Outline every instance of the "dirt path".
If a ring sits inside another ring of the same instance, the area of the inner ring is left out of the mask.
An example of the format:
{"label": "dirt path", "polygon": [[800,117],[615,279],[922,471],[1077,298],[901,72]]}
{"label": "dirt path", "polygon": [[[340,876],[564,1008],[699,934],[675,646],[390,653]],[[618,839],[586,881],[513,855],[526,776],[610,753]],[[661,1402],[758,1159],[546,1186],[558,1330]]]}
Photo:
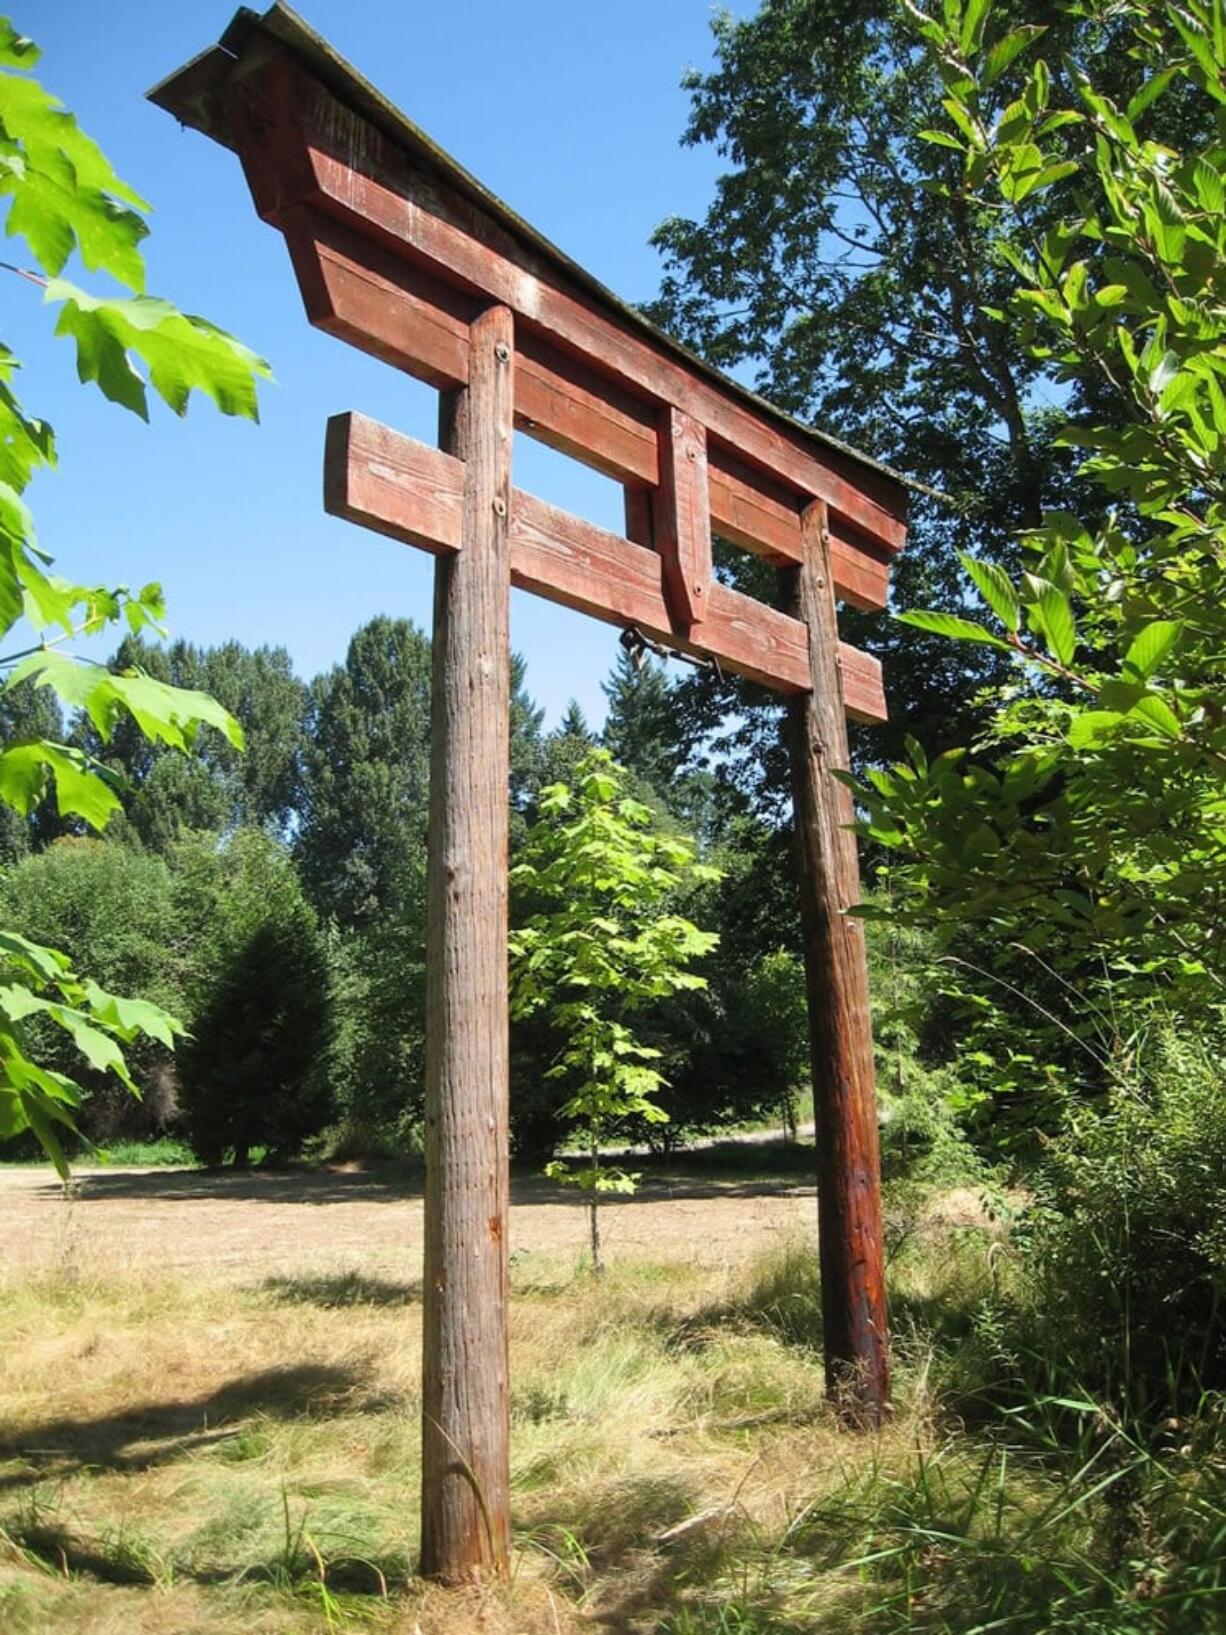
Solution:
{"label": "dirt path", "polygon": [[[393,1171],[330,1170],[280,1174],[114,1169],[80,1172],[75,1195],[70,1200],[47,1170],[0,1166],[0,1240],[5,1246],[0,1278],[21,1278],[60,1266],[88,1268],[91,1273],[175,1271],[241,1281],[254,1275],[352,1270],[419,1276],[422,1241],[422,1205],[419,1183]],[[814,1232],[815,1206],[812,1188],[779,1180],[716,1180],[677,1175],[647,1178],[635,1198],[609,1200],[604,1215],[607,1252],[643,1259],[689,1259],[708,1265],[735,1264],[769,1248]],[[511,1253],[577,1258],[586,1247],[586,1215],[574,1198],[544,1180],[525,1179],[513,1185]]]}

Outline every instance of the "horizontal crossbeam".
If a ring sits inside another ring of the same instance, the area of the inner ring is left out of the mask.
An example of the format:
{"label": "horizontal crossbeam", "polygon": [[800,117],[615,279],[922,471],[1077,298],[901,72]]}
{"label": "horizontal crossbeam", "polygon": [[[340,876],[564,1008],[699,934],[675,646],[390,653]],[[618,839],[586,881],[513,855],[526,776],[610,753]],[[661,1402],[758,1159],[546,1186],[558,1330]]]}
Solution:
{"label": "horizontal crossbeam", "polygon": [[[466,384],[469,326],[481,303],[320,211],[302,205],[279,215],[311,324],[445,391]],[[515,423],[520,430],[633,489],[654,490],[661,483],[660,418],[654,407],[517,325]],[[719,441],[708,438],[708,487],[712,531],[732,544],[779,565],[802,562],[801,514],[806,497],[750,466]],[[835,518],[830,529],[830,552],[837,594],[855,607],[872,611],[886,606],[891,547],[852,531],[844,520]]]}
{"label": "horizontal crossbeam", "polygon": [[[512,584],[613,624],[636,627],[680,652],[714,658],[726,669],[784,693],[799,694],[811,689],[808,633],[803,623],[715,581],[710,584],[704,621],[690,632],[674,627],[667,595],[663,557],[517,489],[511,493],[509,525]],[[435,553],[460,550],[463,462],[356,413],[333,416],[327,427],[323,502],[329,513]],[[880,664],[873,656],[839,643],[845,706],[850,717],[870,723],[887,719]]]}

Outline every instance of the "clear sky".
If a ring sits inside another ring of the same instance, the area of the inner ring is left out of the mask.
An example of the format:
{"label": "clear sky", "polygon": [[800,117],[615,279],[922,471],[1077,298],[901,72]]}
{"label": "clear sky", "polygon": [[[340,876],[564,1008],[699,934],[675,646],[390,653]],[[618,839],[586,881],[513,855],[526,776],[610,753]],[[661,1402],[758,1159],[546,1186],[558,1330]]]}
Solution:
{"label": "clear sky", "polygon": [[[410,617],[428,630],[432,565],[428,556],[323,515],[320,496],[323,428],[329,413],[356,408],[425,440],[434,440],[435,393],[307,326],[280,234],[257,221],[236,157],[144,102],[144,91],[218,38],[234,7],[226,0],[43,0],[12,16],[44,49],[39,75],[99,141],[121,175],[156,206],[147,247],[151,290],[234,331],[271,361],[277,383],[262,390],[262,426],[225,420],[199,400],[182,423],[158,405],[148,426],[77,385],[70,346],[51,342],[36,290],[17,278],[6,282],[3,336],[27,365],[19,386],[27,407],[52,422],[59,437],[60,469],[39,478],[30,496],[42,541],[62,572],[87,582],[164,583],[172,633],[202,643],[284,644],[304,678],[339,660],[354,629],[378,612]],[[709,0],[447,0],[301,0],[305,18],[382,91],[491,189],[620,295],[634,302],[655,293],[660,262],[646,241],[664,215],[702,211],[718,167],[713,153],[678,146],[689,102],[679,83],[685,68],[710,63]],[[600,684],[615,655],[616,631],[516,592],[511,639],[528,660],[528,686],[554,721],[572,695],[595,721],[604,714]],[[621,528],[620,489],[569,461],[518,437],[516,482],[603,525]]]}

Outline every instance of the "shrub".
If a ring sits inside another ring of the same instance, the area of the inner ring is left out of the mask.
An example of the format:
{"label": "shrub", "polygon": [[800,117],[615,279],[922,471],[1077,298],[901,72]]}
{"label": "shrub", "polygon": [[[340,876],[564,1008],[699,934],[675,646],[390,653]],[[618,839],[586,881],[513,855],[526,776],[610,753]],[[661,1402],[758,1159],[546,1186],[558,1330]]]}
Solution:
{"label": "shrub", "polygon": [[1163,1039],[1151,1048],[1143,1075],[1112,1092],[1100,1109],[1075,1108],[1064,1133],[1051,1144],[1033,1205],[1020,1224],[1019,1241],[1030,1288],[1011,1325],[1021,1360],[1042,1354],[1048,1385],[1066,1388],[1069,1381],[1144,1417],[1181,1412],[1198,1403],[1204,1391],[1226,1388],[1226,1082],[1219,1054],[1206,1043]]}
{"label": "shrub", "polygon": [[[84,838],[66,838],[23,860],[0,883],[0,901],[8,923],[34,941],[63,949],[106,990],[157,1003],[179,1014],[183,996],[177,915],[170,873],[162,859],[119,844]],[[174,1068],[169,1052],[152,1040],[135,1041],[127,1050],[130,1069],[143,1098],[137,1102],[113,1075],[89,1068],[62,1030],[46,1026],[39,1030],[40,1061],[76,1080],[88,1094],[76,1120],[83,1134],[93,1141],[145,1137],[166,1127],[173,1119],[178,1104]]]}
{"label": "shrub", "polygon": [[247,1162],[254,1148],[263,1147],[272,1161],[288,1158],[325,1125],[332,1110],[327,1055],[331,1034],[331,999],[324,939],[286,851],[258,830],[238,831],[222,848],[201,841],[181,853],[179,891],[184,917],[196,936],[188,1020],[192,1037],[180,1052],[186,1139],[202,1162],[216,1164],[230,1152],[238,1165]]}

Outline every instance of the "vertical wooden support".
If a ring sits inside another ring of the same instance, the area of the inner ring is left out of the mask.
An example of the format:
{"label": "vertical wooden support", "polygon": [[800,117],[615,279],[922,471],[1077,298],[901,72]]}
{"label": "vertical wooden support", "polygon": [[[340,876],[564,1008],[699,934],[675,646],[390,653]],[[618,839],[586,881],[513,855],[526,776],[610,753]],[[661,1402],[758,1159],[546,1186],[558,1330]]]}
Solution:
{"label": "vertical wooden support", "polygon": [[659,429],[659,458],[660,482],[654,505],[654,543],[663,558],[666,595],[674,626],[683,632],[694,632],[706,619],[712,575],[711,515],[706,434],[704,427],[684,412],[671,407],[662,412]]}
{"label": "vertical wooden support", "polygon": [[509,1547],[509,1431],[507,1310],[508,1105],[507,876],[509,717],[509,585],[508,518],[513,412],[513,318],[505,307],[484,312],[471,326],[468,386],[443,398],[440,422],[442,445],[465,462],[461,550],[437,559],[435,574],[427,936],[426,1138],[422,1522],[422,1574],[452,1583],[506,1573]]}
{"label": "vertical wooden support", "polygon": [[813,690],[788,701],[788,723],[797,842],[817,1140],[819,1239],[826,1387],[848,1418],[870,1425],[880,1423],[889,1402],[889,1362],[881,1219],[879,1142],[865,938],[862,922],[845,911],[859,901],[859,870],[850,791],[832,774],[848,765],[847,733],[839,662],[836,605],[829,558],[825,505],[818,500],[802,514],[805,561],[780,573],[785,610],[808,624]]}

